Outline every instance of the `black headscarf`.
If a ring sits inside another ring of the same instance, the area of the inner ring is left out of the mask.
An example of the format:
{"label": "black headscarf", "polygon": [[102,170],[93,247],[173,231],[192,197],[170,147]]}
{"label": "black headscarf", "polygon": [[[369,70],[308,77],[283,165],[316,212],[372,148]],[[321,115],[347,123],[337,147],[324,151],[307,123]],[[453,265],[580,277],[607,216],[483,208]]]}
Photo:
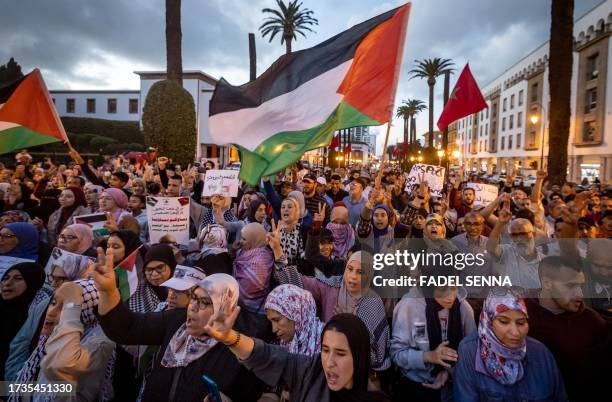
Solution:
{"label": "black headscarf", "polygon": [[[145,255],[144,259],[143,270],[150,261],[161,261],[168,265],[171,272],[171,277],[173,274],[176,266],[176,262],[173,251],[170,245],[162,243],[151,246]],[[156,293],[160,300],[167,300],[168,288],[163,286],[155,286],[147,281],[147,285]]]}
{"label": "black headscarf", "polygon": [[2,329],[0,332],[0,378],[4,379],[4,367],[8,355],[10,343],[28,317],[28,309],[36,294],[44,284],[45,279],[45,275],[43,267],[36,263],[27,262],[17,264],[13,266],[4,273],[2,279],[10,272],[17,270],[21,273],[27,286],[23,294],[11,300],[3,300],[0,296],[0,315],[2,322]]}
{"label": "black headscarf", "polygon": [[123,242],[125,249],[125,257],[129,256],[132,252],[142,245],[138,235],[132,231],[126,230],[122,230],[111,233],[111,235],[119,238]]}
{"label": "black headscarf", "polygon": [[387,401],[388,399],[385,395],[379,392],[368,392],[367,390],[370,367],[370,338],[369,333],[364,323],[356,315],[345,313],[333,316],[327,323],[323,329],[321,337],[323,345],[323,337],[327,330],[334,330],[344,334],[347,338],[353,361],[353,386],[351,390],[344,389],[337,391],[330,391],[330,400],[334,402],[342,402]]}
{"label": "black headscarf", "polygon": [[266,205],[264,201],[259,198],[255,199],[257,200],[252,200],[250,203],[248,208],[246,212],[246,216],[250,223],[258,222],[255,217],[255,213],[256,213],[260,205]]}

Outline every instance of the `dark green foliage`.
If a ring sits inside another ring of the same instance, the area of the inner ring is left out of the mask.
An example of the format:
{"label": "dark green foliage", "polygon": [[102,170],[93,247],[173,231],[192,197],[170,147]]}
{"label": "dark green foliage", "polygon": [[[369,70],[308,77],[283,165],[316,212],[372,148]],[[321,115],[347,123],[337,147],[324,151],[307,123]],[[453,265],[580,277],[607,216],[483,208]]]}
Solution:
{"label": "dark green foliage", "polygon": [[6,84],[11,83],[24,76],[18,63],[11,57],[9,61],[4,65],[0,65],[0,87]]}
{"label": "dark green foliage", "polygon": [[111,138],[123,143],[144,143],[144,139],[139,127],[138,122],[132,121],[122,121],[88,118],[68,117],[62,117],[61,119],[66,131],[74,134],[77,136],[83,134],[92,134]]}
{"label": "dark green foliage", "polygon": [[161,155],[171,157],[175,163],[185,166],[194,161],[197,138],[195,108],[193,100],[189,92],[173,81],[164,80],[156,83],[149,90],[143,110],[142,120],[146,146],[158,146]]}
{"label": "dark green foliage", "polygon": [[90,144],[90,148],[94,150],[97,150],[102,149],[108,145],[115,143],[118,143],[118,141],[114,139],[106,137],[99,136],[95,136],[91,141]]}

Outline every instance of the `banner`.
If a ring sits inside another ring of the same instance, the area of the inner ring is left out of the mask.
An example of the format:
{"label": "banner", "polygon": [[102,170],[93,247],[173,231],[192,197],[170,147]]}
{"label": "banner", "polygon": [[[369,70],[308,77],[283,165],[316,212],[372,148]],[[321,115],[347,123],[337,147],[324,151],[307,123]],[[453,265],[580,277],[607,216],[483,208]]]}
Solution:
{"label": "banner", "polygon": [[238,195],[239,181],[238,176],[240,172],[236,170],[208,170],[206,173],[203,192],[202,191],[202,196],[222,195],[223,196],[235,197]]}
{"label": "banner", "polygon": [[440,197],[444,188],[445,168],[440,166],[421,164],[414,164],[411,169],[406,181],[406,191],[410,193],[414,185],[419,185],[420,182],[419,175],[423,175],[423,180],[427,182],[428,184],[431,196]]}
{"label": "banner", "polygon": [[86,264],[94,263],[96,259],[95,258],[78,254],[69,252],[65,250],[55,247],[52,252],[50,257],[45,267],[45,274],[52,274],[54,267],[57,266],[61,268],[66,272],[79,272],[82,264],[88,263]]}
{"label": "banner", "polygon": [[486,184],[469,182],[466,187],[474,189],[475,193],[474,205],[480,205],[485,206],[496,199],[498,196],[498,187],[494,185],[490,185]]}
{"label": "banner", "polygon": [[175,238],[177,243],[187,245],[189,241],[189,231],[190,201],[189,197],[152,197],[150,195],[147,199],[147,216],[150,240],[151,244],[159,243],[160,239],[167,234],[171,235]]}
{"label": "banner", "polygon": [[104,228],[107,218],[105,213],[93,213],[95,214],[90,214],[78,216],[74,217],[74,223],[84,224],[90,227],[95,235],[108,236],[109,232]]}

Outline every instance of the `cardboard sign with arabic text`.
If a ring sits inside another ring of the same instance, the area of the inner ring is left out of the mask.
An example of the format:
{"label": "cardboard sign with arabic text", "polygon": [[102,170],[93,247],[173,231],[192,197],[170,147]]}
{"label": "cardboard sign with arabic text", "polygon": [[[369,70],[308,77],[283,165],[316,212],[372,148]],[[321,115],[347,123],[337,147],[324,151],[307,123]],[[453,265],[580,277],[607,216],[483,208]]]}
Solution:
{"label": "cardboard sign with arabic text", "polygon": [[190,197],[155,197],[149,196],[147,199],[147,215],[150,240],[151,244],[159,243],[160,239],[167,234],[171,235],[175,238],[177,243],[187,245],[189,240]]}
{"label": "cardboard sign with arabic text", "polygon": [[204,188],[201,196],[223,195],[224,196],[234,197],[238,196],[239,180],[238,176],[240,171],[235,170],[208,170],[205,175]]}
{"label": "cardboard sign with arabic text", "polygon": [[410,193],[414,185],[419,185],[419,174],[423,175],[425,180],[428,184],[431,196],[440,197],[444,188],[445,168],[440,166],[421,164],[414,164],[411,169],[406,181],[406,191]]}
{"label": "cardboard sign with arabic text", "polygon": [[479,205],[486,206],[497,198],[499,190],[497,186],[486,184],[469,182],[466,187],[474,189],[475,195],[474,205]]}

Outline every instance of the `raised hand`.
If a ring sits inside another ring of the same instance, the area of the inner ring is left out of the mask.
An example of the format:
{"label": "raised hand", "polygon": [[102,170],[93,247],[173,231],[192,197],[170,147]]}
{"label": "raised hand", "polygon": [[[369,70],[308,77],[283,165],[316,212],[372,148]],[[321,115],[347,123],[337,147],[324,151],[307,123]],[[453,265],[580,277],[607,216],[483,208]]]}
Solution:
{"label": "raised hand", "polygon": [[97,247],[97,258],[92,275],[97,289],[101,292],[109,292],[117,290],[116,285],[113,258],[113,253],[110,247],[105,252],[101,247]]}
{"label": "raised hand", "polygon": [[219,310],[214,313],[206,327],[204,329],[206,333],[218,341],[225,344],[230,344],[235,341],[235,337],[231,334],[236,320],[240,312],[240,306],[230,306],[230,301],[233,295],[231,290],[227,289],[222,298]]}
{"label": "raised hand", "polygon": [[328,204],[322,203],[324,204],[319,203],[318,206],[318,213],[315,213],[313,218],[314,222],[323,222],[325,218],[325,213],[327,205]]}
{"label": "raised hand", "polygon": [[277,250],[282,249],[281,244],[281,235],[282,237],[280,223],[278,226],[275,221],[276,220],[272,220],[271,223],[272,227],[272,231],[271,232],[267,234],[267,240],[269,245],[272,250]]}
{"label": "raised hand", "polygon": [[109,233],[112,233],[120,230],[113,214],[109,212],[106,212],[106,217],[107,219],[103,226]]}
{"label": "raised hand", "polygon": [[512,217],[512,214],[510,208],[510,200],[506,198],[503,202],[503,206],[499,213],[498,218],[498,223],[502,224],[506,224],[511,221]]}
{"label": "raised hand", "polygon": [[157,160],[158,166],[160,170],[164,170],[165,169],[168,162],[169,161],[167,157],[159,157]]}

